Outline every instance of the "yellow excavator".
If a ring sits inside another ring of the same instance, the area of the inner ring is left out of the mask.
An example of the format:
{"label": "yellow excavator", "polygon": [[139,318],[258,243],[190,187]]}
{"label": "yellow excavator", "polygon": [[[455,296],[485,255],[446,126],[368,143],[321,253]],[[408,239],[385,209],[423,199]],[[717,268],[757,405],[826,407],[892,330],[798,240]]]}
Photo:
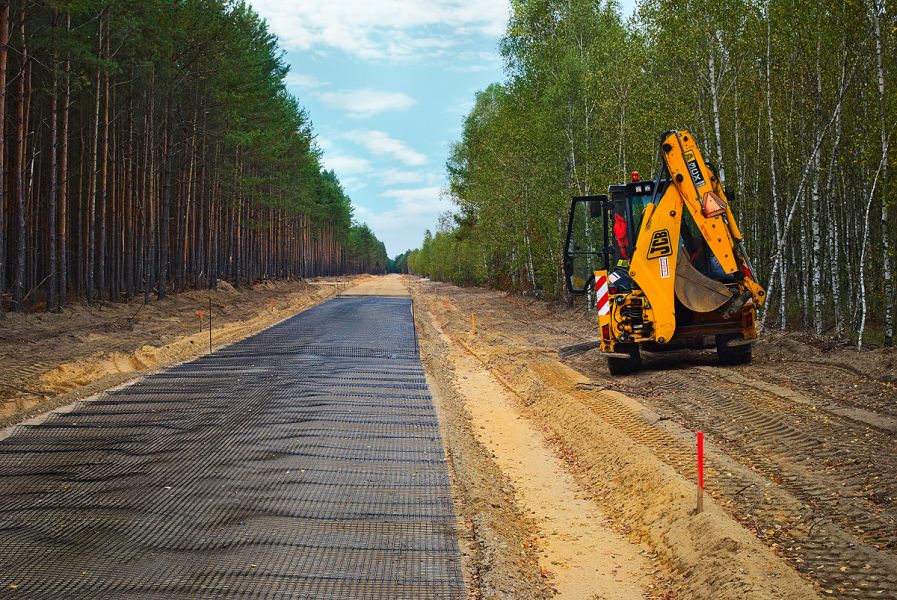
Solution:
{"label": "yellow excavator", "polygon": [[607,359],[610,372],[615,375],[633,372],[641,367],[641,351],[660,352],[668,350],[716,348],[721,364],[748,363],[753,355],[751,345],[757,338],[756,309],[764,303],[765,291],[758,283],[730,205],[735,195],[724,190],[714,166],[704,160],[691,132],[673,129],[661,135],[656,179],[643,181],[635,171],[629,183],[609,186],[607,195],[574,197],[571,204],[564,255],[565,284],[572,295],[594,294],[592,301],[597,311],[601,340],[561,349],[560,356],[570,356],[598,346]]}

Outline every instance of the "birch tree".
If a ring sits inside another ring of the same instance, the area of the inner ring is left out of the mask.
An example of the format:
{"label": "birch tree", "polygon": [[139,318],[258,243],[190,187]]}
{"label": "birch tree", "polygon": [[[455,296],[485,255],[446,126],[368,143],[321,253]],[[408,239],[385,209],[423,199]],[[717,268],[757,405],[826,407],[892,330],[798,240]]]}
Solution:
{"label": "birch tree", "polygon": [[[505,79],[480,94],[448,163],[449,189],[463,225],[439,229],[429,239],[426,253],[409,253],[405,264],[421,273],[518,290],[521,279],[535,279],[535,293],[554,298],[563,297],[560,257],[570,195],[599,192],[626,179],[629,170],[651,173],[659,133],[671,128],[690,128],[736,193],[732,205],[769,298],[761,319],[783,328],[802,326],[814,332],[849,336],[865,345],[892,345],[894,313],[893,158],[888,141],[897,117],[897,98],[889,87],[894,75],[893,37],[897,20],[893,4],[880,0],[847,3],[831,0],[798,6],[786,0],[644,0],[631,20],[624,22],[615,4],[573,0],[517,0],[502,47],[507,63]],[[439,252],[456,252],[461,239],[478,245],[469,265],[460,264],[450,272],[433,268],[446,262]]]}

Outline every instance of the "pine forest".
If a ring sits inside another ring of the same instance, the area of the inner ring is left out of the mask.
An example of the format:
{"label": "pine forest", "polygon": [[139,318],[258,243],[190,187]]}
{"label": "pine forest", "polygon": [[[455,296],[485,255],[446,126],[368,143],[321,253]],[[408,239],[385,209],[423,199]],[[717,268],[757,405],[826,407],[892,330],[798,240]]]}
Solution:
{"label": "pine forest", "polygon": [[366,226],[353,223],[351,204],[334,172],[324,169],[309,115],[285,87],[287,68],[276,40],[265,23],[246,3],[215,0],[23,0],[0,2],[0,224],[0,310],[59,310],[74,299],[94,303],[166,296],[169,292],[215,285],[220,278],[239,286],[267,279],[384,271],[387,259],[384,247]]}

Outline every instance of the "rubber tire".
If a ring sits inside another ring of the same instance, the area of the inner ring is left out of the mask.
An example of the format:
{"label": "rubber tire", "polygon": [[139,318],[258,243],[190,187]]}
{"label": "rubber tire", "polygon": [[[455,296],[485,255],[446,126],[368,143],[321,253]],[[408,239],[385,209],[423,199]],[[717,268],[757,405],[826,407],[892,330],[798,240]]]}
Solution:
{"label": "rubber tire", "polygon": [[752,361],[752,345],[747,345],[730,347],[726,346],[726,342],[731,339],[740,339],[740,335],[729,336],[717,336],[716,340],[717,352],[719,359],[720,365],[732,365],[747,364]]}
{"label": "rubber tire", "polygon": [[642,365],[641,355],[637,344],[617,344],[614,349],[615,352],[628,353],[631,357],[625,358],[607,357],[608,368],[611,375],[616,376],[630,374],[639,370]]}

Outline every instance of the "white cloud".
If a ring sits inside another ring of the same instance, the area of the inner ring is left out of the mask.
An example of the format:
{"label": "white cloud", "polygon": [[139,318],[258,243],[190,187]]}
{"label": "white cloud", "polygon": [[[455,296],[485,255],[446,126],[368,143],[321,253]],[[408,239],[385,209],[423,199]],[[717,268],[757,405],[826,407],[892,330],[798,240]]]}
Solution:
{"label": "white cloud", "polygon": [[368,187],[369,178],[365,177],[351,177],[340,178],[340,183],[345,191],[351,194],[360,192]]}
{"label": "white cloud", "polygon": [[325,153],[323,157],[323,162],[326,169],[335,171],[338,176],[365,173],[371,171],[371,162],[365,159],[341,154],[335,152],[331,153]]}
{"label": "white cloud", "polygon": [[462,51],[457,54],[455,61],[445,67],[449,71],[461,73],[475,73],[492,71],[493,72],[500,72],[502,67],[502,60],[501,55],[496,52],[484,52]]}
{"label": "white cloud", "polygon": [[315,135],[315,141],[320,149],[326,152],[335,150],[335,147],[331,140],[319,134]]}
{"label": "white cloud", "polygon": [[366,118],[388,111],[404,110],[416,104],[416,100],[406,94],[399,92],[390,92],[372,89],[357,89],[319,93],[318,98],[330,106],[345,110],[352,118]]}
{"label": "white cloud", "polygon": [[437,214],[445,209],[450,201],[448,198],[444,198],[440,187],[432,186],[428,187],[403,189],[396,189],[385,191],[382,196],[396,200],[396,208],[410,214],[415,214],[428,213]]}
{"label": "white cloud", "polygon": [[299,73],[289,72],[285,79],[287,86],[297,88],[303,90],[319,89],[330,84],[310,75]]}
{"label": "white cloud", "polygon": [[388,155],[409,166],[419,166],[427,163],[427,157],[411,148],[401,141],[390,136],[385,132],[374,130],[353,130],[345,133],[342,137],[364,147],[373,155],[377,156]]}
{"label": "white cloud", "polygon": [[452,205],[450,198],[437,185],[417,188],[387,190],[382,196],[393,201],[393,206],[385,210],[375,210],[368,207],[363,203],[354,202],[356,219],[367,223],[386,246],[391,257],[410,248],[419,247],[426,229],[434,229],[438,215],[450,209]]}
{"label": "white cloud", "polygon": [[323,1],[319,0],[252,0],[252,5],[265,18],[287,49],[304,50],[323,47],[335,48],[364,59],[380,59],[404,61],[414,60],[427,53],[437,53],[453,46],[462,46],[470,37],[478,35],[497,37],[503,33],[509,14],[508,0],[344,0]]}
{"label": "white cloud", "polygon": [[425,174],[417,171],[407,171],[396,169],[386,169],[378,172],[380,179],[385,185],[408,184],[415,184],[423,182],[426,178]]}

